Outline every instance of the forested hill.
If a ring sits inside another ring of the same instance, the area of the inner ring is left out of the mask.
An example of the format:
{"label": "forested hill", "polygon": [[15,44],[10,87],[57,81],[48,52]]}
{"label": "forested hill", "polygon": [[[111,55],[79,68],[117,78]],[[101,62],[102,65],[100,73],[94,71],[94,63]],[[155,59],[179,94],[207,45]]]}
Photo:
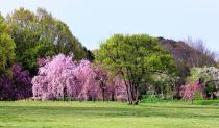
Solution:
{"label": "forested hill", "polygon": [[161,43],[162,46],[169,51],[170,51],[176,60],[181,62],[185,62],[186,65],[190,67],[197,67],[210,66],[214,66],[216,65],[215,54],[209,50],[205,48],[204,49],[204,45],[200,43],[197,43],[192,46],[185,42],[181,41],[178,42],[173,40],[169,40],[162,37],[159,37],[159,39]]}
{"label": "forested hill", "polygon": [[194,42],[190,41],[186,42],[181,41],[177,41],[166,39],[163,37],[158,37],[158,38],[160,41],[162,46],[166,49],[171,52],[173,56],[177,65],[178,70],[179,69],[181,78],[182,77],[187,77],[185,76],[189,75],[189,69],[195,67],[209,67],[214,66],[216,65],[215,54],[206,48],[205,48],[204,44],[200,41]]}

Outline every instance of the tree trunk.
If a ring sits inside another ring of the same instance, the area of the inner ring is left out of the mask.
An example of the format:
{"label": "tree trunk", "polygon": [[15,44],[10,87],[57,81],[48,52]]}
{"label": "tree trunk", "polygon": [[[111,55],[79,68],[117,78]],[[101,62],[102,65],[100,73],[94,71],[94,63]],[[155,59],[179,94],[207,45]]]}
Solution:
{"label": "tree trunk", "polygon": [[139,103],[139,95],[138,86],[135,86],[136,95],[135,99],[135,103],[133,104],[138,105]]}
{"label": "tree trunk", "polygon": [[65,86],[63,90],[64,96],[64,101],[68,100],[67,99],[67,87]]}
{"label": "tree trunk", "polygon": [[125,76],[123,72],[121,72],[121,73],[123,77],[126,88],[127,97],[128,101],[128,104],[132,104],[130,97],[130,87],[127,83],[126,78],[125,80]]}
{"label": "tree trunk", "polygon": [[111,100],[114,101],[115,101],[115,92],[113,90]]}
{"label": "tree trunk", "polygon": [[105,90],[106,89],[102,88],[102,99],[104,103],[105,99],[105,95],[103,94],[105,94]]}

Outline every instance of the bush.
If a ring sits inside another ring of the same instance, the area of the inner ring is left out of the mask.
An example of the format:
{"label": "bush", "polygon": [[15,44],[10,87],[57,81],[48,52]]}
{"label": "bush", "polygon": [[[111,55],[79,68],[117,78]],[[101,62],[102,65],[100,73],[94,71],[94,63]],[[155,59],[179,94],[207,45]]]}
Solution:
{"label": "bush", "polygon": [[165,98],[154,95],[144,95],[142,98],[141,102],[146,103],[151,103],[164,102],[168,101],[170,99],[165,99]]}
{"label": "bush", "polygon": [[32,95],[31,89],[32,87],[31,83],[31,79],[29,75],[29,72],[24,70],[23,69],[21,66],[16,64],[17,65],[13,65],[12,70],[12,75],[11,77],[5,74],[1,75],[0,78],[0,100],[12,100],[23,99],[31,97]]}

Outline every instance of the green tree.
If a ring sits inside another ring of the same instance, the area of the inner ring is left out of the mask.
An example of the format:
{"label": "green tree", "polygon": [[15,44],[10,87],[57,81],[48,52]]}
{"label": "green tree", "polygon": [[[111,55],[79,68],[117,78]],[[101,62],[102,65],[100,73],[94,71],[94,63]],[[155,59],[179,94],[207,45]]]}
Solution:
{"label": "green tree", "polygon": [[14,63],[15,59],[15,48],[16,46],[13,39],[11,39],[11,37],[9,33],[9,29],[7,25],[7,23],[6,25],[3,18],[0,14],[0,73],[4,72],[5,71]]}
{"label": "green tree", "polygon": [[139,100],[139,89],[143,86],[147,85],[147,84],[151,79],[153,74],[173,74],[175,71],[175,64],[171,55],[167,52],[162,49],[158,43],[157,38],[152,37],[146,34],[136,34],[130,35],[116,34],[101,44],[100,49],[96,53],[96,57],[97,61],[101,62],[108,69],[118,73],[122,75],[124,79],[126,86],[128,96],[128,100],[130,104],[138,104]]}
{"label": "green tree", "polygon": [[22,62],[24,67],[29,70],[34,75],[37,71],[37,62],[36,62],[39,57],[43,57],[48,55],[52,55],[60,53],[69,54],[73,53],[75,58],[76,59],[87,58],[88,52],[84,50],[82,46],[75,36],[71,32],[68,26],[63,22],[52,17],[52,15],[48,13],[45,9],[38,8],[36,14],[27,9],[21,8],[15,10],[6,17],[6,21],[10,26],[11,30],[11,34],[17,46],[16,51],[16,58],[18,62]]}

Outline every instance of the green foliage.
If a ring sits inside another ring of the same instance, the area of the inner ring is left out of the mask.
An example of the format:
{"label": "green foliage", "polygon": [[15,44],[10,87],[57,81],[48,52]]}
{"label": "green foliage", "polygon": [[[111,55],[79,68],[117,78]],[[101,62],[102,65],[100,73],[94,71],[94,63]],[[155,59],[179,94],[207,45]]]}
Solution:
{"label": "green foliage", "polygon": [[187,81],[193,82],[198,80],[200,79],[202,83],[213,81],[217,82],[218,79],[219,81],[219,69],[218,69],[214,67],[205,67],[203,68],[192,68],[191,70],[191,74],[187,79]]}
{"label": "green foliage", "polygon": [[193,100],[202,100],[203,98],[202,94],[198,91],[197,91],[194,93]]}
{"label": "green foliage", "polygon": [[174,72],[175,67],[174,62],[172,58],[169,53],[163,50],[158,44],[158,40],[155,38],[145,34],[124,35],[120,34],[116,34],[101,44],[100,49],[100,50],[96,52],[96,57],[98,61],[100,61],[106,65],[109,69],[116,71],[120,71],[117,69],[120,69],[125,72],[127,72],[126,69],[130,69],[134,74],[138,80],[138,76],[153,72],[168,73],[172,73],[173,70]]}
{"label": "green foliage", "polygon": [[158,39],[154,37],[152,37],[146,34],[136,34],[130,35],[116,34],[101,44],[100,48],[96,53],[96,59],[108,68],[108,69],[118,73],[122,74],[125,80],[129,82],[130,90],[137,90],[136,94],[138,92],[138,88],[146,84],[150,79],[152,74],[174,74],[175,72],[175,64],[172,57],[167,51],[163,50],[159,44],[158,43]]}
{"label": "green foliage", "polygon": [[37,72],[37,67],[38,69],[37,63],[37,59],[42,57],[51,56],[55,54],[54,50],[54,46],[52,44],[48,43],[41,43],[37,44],[35,47],[25,50],[25,51],[20,61],[24,63],[22,64],[26,67],[29,67],[29,70],[32,72]]}
{"label": "green foliage", "polygon": [[[152,96],[153,95],[159,95],[163,97],[164,98],[171,98],[172,100],[175,89],[175,84],[178,79],[178,77],[174,74],[153,74],[152,76],[152,80],[150,82],[150,86],[152,89],[150,91]],[[148,92],[147,94],[149,94]]]}
{"label": "green foliage", "polygon": [[71,32],[69,28],[65,23],[54,18],[44,9],[38,7],[37,13],[34,13],[29,10],[22,8],[18,9],[15,9],[11,14],[6,17],[6,21],[10,27],[10,33],[15,41],[17,47],[16,49],[17,61],[22,62],[25,68],[31,71],[31,73],[35,74],[37,69],[37,58],[42,57],[49,56],[60,53],[69,54],[75,53],[74,54],[75,59],[87,58],[89,50],[85,51],[78,40],[76,38]]}
{"label": "green foliage", "polygon": [[203,81],[201,82],[205,82],[213,79],[211,75],[207,70],[206,72],[207,68],[192,68],[190,72],[191,75],[187,78],[187,81],[192,82],[194,82],[200,79]]}
{"label": "green foliage", "polygon": [[163,102],[167,102],[170,100],[167,100],[162,97],[161,97],[154,95],[144,95],[142,98],[141,103],[158,103]]}
{"label": "green foliage", "polygon": [[11,39],[11,37],[8,31],[9,30],[7,25],[4,21],[3,16],[2,18],[0,14],[0,72],[4,72],[5,71],[14,63],[15,59],[15,48],[16,46],[13,39]]}

